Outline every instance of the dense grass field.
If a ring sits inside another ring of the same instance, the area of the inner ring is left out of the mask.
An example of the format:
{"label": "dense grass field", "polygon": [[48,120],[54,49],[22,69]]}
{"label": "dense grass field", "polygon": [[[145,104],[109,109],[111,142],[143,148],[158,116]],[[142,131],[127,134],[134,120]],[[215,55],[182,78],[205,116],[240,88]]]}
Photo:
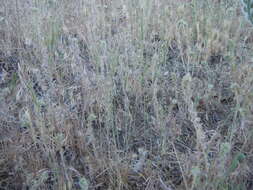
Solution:
{"label": "dense grass field", "polygon": [[0,0],[0,190],[253,190],[253,25],[244,18],[240,0],[7,0]]}

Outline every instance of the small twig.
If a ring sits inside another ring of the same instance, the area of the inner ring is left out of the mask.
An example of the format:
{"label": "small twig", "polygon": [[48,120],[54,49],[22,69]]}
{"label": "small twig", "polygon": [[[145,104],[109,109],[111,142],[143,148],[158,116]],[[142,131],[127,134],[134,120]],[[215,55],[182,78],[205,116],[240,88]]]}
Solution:
{"label": "small twig", "polygon": [[165,184],[161,178],[160,176],[159,179],[159,180],[161,184],[161,188],[164,190],[173,190],[173,189],[169,187]]}

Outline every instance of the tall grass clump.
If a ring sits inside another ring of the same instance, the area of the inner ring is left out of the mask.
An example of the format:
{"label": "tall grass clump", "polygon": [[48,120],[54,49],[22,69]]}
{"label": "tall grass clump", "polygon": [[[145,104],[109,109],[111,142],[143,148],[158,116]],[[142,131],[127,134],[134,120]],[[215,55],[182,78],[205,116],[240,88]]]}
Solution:
{"label": "tall grass clump", "polygon": [[0,0],[0,189],[63,190],[108,190],[155,190],[159,189],[166,190],[247,190],[253,188],[252,134],[253,129],[252,100],[253,83],[252,72],[252,50],[253,45],[252,26],[243,21],[243,13],[252,23],[250,2],[242,1],[244,8],[241,12],[239,1],[189,0],[106,0],[30,0]]}

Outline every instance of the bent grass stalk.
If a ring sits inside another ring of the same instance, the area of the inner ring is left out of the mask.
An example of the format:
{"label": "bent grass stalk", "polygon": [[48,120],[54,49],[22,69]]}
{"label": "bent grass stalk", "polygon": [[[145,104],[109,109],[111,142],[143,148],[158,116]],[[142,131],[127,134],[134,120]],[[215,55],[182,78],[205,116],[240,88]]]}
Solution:
{"label": "bent grass stalk", "polygon": [[251,22],[252,26],[253,24],[253,0],[241,0],[242,6],[242,12],[243,12],[246,19]]}

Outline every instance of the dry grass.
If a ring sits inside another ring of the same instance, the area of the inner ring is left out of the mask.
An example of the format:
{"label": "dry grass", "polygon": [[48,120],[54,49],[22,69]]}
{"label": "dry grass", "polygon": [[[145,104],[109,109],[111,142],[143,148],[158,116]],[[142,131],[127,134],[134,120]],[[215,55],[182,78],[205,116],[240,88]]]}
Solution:
{"label": "dry grass", "polygon": [[248,190],[253,189],[253,137],[253,98],[253,66],[253,28],[244,18],[240,10],[239,1],[189,0],[107,0],[21,0],[0,0],[0,176],[0,189],[20,189],[99,190],[128,189],[139,190]]}

